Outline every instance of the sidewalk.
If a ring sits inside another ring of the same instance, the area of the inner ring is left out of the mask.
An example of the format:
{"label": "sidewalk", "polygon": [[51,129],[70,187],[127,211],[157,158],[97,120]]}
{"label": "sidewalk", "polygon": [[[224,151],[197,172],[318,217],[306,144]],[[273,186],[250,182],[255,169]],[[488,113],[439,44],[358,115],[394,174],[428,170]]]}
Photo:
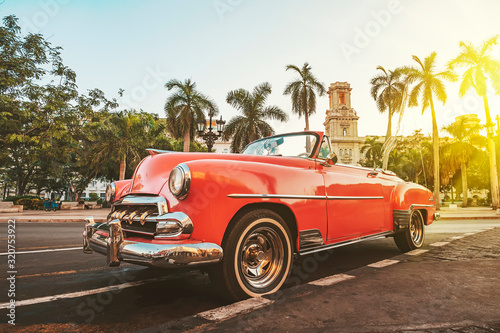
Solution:
{"label": "sidewalk", "polygon": [[449,220],[456,219],[500,219],[500,214],[495,210],[490,207],[468,207],[466,208],[458,207],[454,209],[450,209],[449,207],[442,207],[439,212],[441,215],[441,219]]}
{"label": "sidewalk", "polygon": [[142,333],[165,332],[229,332],[238,331],[277,332],[415,332],[423,333],[480,332],[500,332],[500,280],[498,276],[500,269],[500,228],[490,229],[469,236],[450,238],[448,242],[435,243],[427,250],[417,250],[340,274],[286,289],[269,296],[247,300],[154,327],[143,329]]}
{"label": "sidewalk", "polygon": [[[96,222],[105,222],[110,210],[111,209],[107,208],[106,209],[84,210],[60,210],[47,212],[42,210],[38,211],[30,210],[24,211],[20,213],[0,213],[0,222],[6,222],[9,220],[14,219],[18,222],[82,222],[87,216],[93,216]],[[463,208],[459,207],[455,209],[451,209],[447,207],[443,207],[439,212],[441,215],[441,219],[447,220],[488,219],[500,219],[500,215],[494,210],[489,207],[473,207]]]}

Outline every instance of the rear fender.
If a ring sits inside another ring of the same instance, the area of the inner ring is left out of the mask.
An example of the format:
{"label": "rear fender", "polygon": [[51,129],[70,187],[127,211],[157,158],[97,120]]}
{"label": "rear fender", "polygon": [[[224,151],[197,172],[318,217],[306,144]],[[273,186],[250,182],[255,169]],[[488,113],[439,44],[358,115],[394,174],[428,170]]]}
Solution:
{"label": "rear fender", "polygon": [[433,194],[426,188],[420,185],[412,183],[400,183],[394,189],[391,201],[392,201],[392,206],[394,231],[398,231],[407,227],[408,227],[412,211],[416,210],[420,210],[423,214],[425,225],[428,225],[432,223],[434,219],[435,207],[435,200]]}

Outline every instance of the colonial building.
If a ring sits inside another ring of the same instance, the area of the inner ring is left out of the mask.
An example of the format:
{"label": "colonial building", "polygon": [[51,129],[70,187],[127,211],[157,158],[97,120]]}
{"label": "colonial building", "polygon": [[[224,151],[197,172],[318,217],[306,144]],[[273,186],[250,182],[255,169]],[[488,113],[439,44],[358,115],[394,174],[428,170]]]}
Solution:
{"label": "colonial building", "polygon": [[360,152],[366,138],[358,137],[358,121],[359,117],[356,112],[351,106],[351,91],[350,84],[346,82],[336,82],[331,84],[328,90],[329,100],[329,107],[326,111],[326,116],[324,124],[325,128],[325,133],[330,137],[333,151],[338,155],[339,162],[346,164],[357,164],[363,156]]}

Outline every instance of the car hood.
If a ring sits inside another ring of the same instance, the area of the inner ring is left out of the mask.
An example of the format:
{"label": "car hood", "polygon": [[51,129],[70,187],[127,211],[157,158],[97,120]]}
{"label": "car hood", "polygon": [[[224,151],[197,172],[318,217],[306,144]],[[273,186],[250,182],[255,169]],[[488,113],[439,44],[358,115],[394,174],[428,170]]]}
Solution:
{"label": "car hood", "polygon": [[167,181],[171,170],[180,163],[185,163],[196,160],[222,160],[241,161],[263,163],[278,165],[291,166],[310,165],[312,160],[298,157],[265,156],[234,154],[198,153],[163,153],[148,156],[141,161],[133,175],[132,180],[130,194],[147,194],[158,195]]}

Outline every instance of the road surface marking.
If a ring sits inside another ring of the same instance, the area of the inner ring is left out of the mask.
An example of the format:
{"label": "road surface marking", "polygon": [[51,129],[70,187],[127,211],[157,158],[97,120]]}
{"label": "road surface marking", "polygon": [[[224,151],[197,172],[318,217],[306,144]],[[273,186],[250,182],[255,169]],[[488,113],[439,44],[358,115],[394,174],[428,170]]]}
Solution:
{"label": "road surface marking", "polygon": [[386,259],[378,262],[367,265],[368,267],[377,268],[381,268],[389,266],[401,262],[397,260]]}
{"label": "road surface marking", "polygon": [[34,247],[18,248],[18,250],[29,250],[46,249],[50,249],[52,248],[57,249],[55,248],[73,247],[80,246],[80,244],[73,244],[69,245],[62,245],[50,246],[38,247]]}
{"label": "road surface marking", "polygon": [[463,236],[470,236],[476,234],[476,232],[471,232],[463,234]]}
{"label": "road surface marking", "polygon": [[271,304],[275,302],[265,298],[259,297],[257,298],[252,298],[242,301],[225,306],[203,312],[197,314],[196,316],[212,321],[219,321],[228,319],[233,317],[239,314],[260,308]]}
{"label": "road surface marking", "polygon": [[[180,275],[176,275],[174,276],[164,276],[159,278],[155,278],[132,282],[129,282],[117,285],[82,291],[49,296],[30,299],[24,300],[16,301],[16,307],[31,305],[50,302],[63,299],[68,299],[81,297],[124,289],[132,287],[140,286],[149,283],[154,282],[158,282],[176,278],[183,277]],[[7,309],[10,305],[9,301],[6,303],[0,303],[0,310]]]}
{"label": "road surface marking", "polygon": [[410,251],[405,254],[414,256],[422,254],[430,250],[422,249],[416,249],[411,251]]}
{"label": "road surface marking", "polygon": [[319,286],[328,286],[342,282],[348,280],[355,278],[356,277],[351,275],[345,274],[338,274],[334,275],[323,278],[310,282],[309,283],[309,284]]}
{"label": "road surface marking", "polygon": [[449,244],[449,242],[437,242],[429,245],[431,246],[438,247],[443,246]]}
{"label": "road surface marking", "polygon": [[451,237],[452,240],[456,240],[464,238],[464,236],[454,236],[456,237]]}
{"label": "road surface marking", "polygon": [[69,271],[63,271],[48,273],[41,273],[37,274],[27,275],[16,276],[16,278],[23,278],[34,277],[47,276],[60,275],[77,273],[77,271],[75,270],[71,270]]}
{"label": "road surface marking", "polygon": [[24,251],[12,253],[0,253],[0,256],[11,254],[19,255],[20,254],[28,254],[41,253],[52,252],[63,251],[78,250],[82,250],[82,247],[80,246],[78,247],[67,248],[55,249],[40,250],[34,251]]}

